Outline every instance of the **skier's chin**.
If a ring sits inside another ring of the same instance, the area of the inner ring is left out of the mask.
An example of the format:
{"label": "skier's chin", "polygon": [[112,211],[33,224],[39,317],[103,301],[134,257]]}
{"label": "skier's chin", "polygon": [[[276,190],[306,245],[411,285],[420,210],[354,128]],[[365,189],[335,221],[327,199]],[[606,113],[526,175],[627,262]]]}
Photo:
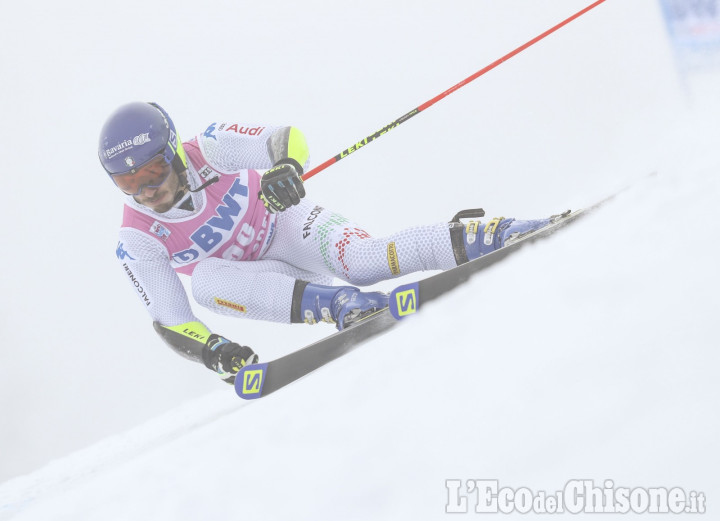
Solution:
{"label": "skier's chin", "polygon": [[165,213],[173,206],[174,200],[170,191],[166,191],[153,197],[136,199],[137,202],[158,213]]}
{"label": "skier's chin", "polygon": [[157,213],[164,213],[171,209],[172,207],[172,203],[168,203],[161,206],[152,207],[151,209]]}

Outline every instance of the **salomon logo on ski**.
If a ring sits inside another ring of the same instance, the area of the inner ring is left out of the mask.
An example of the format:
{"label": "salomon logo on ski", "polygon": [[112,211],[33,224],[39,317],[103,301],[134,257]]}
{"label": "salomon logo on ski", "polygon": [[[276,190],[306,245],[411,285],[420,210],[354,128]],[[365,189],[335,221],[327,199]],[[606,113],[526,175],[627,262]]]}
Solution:
{"label": "salomon logo on ski", "polygon": [[241,369],[236,376],[235,381],[235,390],[238,395],[246,399],[252,399],[261,397],[263,385],[265,381],[266,372],[268,364],[264,363],[262,364],[256,364],[247,366]]}
{"label": "salomon logo on ski", "polygon": [[394,318],[399,319],[403,318],[408,315],[416,313],[418,308],[419,300],[419,285],[418,282],[401,286],[392,291],[390,298],[390,311]]}

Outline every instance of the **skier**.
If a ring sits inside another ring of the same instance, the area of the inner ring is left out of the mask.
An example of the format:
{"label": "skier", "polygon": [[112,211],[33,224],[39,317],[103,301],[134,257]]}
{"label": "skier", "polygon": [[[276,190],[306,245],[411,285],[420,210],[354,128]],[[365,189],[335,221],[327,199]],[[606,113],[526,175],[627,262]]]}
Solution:
{"label": "skier", "polygon": [[[241,367],[259,361],[253,350],[212,331],[194,315],[179,274],[191,275],[192,296],[201,305],[218,314],[286,323],[334,323],[339,330],[388,305],[388,296],[379,292],[365,292],[358,287],[421,270],[446,270],[500,248],[514,238],[547,225],[551,219],[523,221],[498,217],[484,224],[472,220],[467,226],[457,221],[407,229],[383,238],[374,238],[357,224],[307,199],[301,176],[309,163],[309,151],[304,135],[296,127],[213,122],[204,132],[183,143],[169,115],[156,103],[134,102],[119,107],[103,125],[99,142],[99,161],[117,187],[126,194],[123,219],[116,254],[128,278],[152,318],[156,331],[175,351],[210,368],[231,384]],[[332,285],[336,277],[347,284]]]}

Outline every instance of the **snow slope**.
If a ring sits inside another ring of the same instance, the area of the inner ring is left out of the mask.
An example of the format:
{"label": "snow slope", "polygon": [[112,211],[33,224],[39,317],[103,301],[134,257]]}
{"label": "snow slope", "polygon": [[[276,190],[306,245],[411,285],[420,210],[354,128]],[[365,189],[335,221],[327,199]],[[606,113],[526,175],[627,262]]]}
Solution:
{"label": "snow slope", "polygon": [[438,519],[444,516],[446,479],[493,478],[508,486],[554,491],[571,479],[611,480],[627,486],[678,486],[707,493],[711,516],[720,486],[716,441],[720,436],[717,406],[720,393],[717,376],[719,336],[714,319],[718,309],[717,225],[713,219],[720,192],[718,157],[665,170],[634,183],[632,188],[600,211],[544,241],[523,250],[430,307],[422,315],[281,392],[253,403],[238,401],[228,389],[194,400],[137,428],[118,435],[0,487],[0,518],[22,521],[60,519],[86,520],[303,519]]}
{"label": "snow slope", "polygon": [[[449,0],[424,2],[367,0],[362,7],[327,0],[205,3],[128,1],[119,6],[81,0],[70,2],[15,3],[0,20],[1,65],[8,75],[0,101],[5,197],[0,209],[3,228],[0,377],[0,519],[191,519],[204,518],[435,519],[444,517],[446,479],[496,478],[508,486],[556,490],[571,478],[610,479],[629,486],[678,486],[706,492],[711,515],[717,499],[717,353],[717,220],[720,118],[718,71],[680,77],[656,0],[610,1],[312,180],[307,196],[364,224],[376,237],[415,224],[446,220],[461,208],[483,206],[489,214],[532,218],[587,204],[632,181],[634,188],[593,216],[493,268],[413,320],[284,391],[252,405],[241,402],[208,371],[172,354],[156,337],[114,257],[122,199],[96,164],[96,133],[109,111],[131,99],[156,100],[169,110],[185,139],[219,119],[296,124],[306,132],[316,165],[586,5],[578,0]],[[271,358],[327,334],[328,329],[239,322],[196,310],[215,329]],[[637,181],[653,170],[657,178]]]}

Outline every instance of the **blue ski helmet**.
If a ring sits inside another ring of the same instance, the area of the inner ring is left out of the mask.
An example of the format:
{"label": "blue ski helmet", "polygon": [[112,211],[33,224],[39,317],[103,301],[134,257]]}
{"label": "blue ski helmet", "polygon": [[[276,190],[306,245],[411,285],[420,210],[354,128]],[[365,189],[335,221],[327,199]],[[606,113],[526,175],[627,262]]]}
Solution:
{"label": "blue ski helmet", "polygon": [[178,174],[187,168],[187,161],[183,147],[174,125],[167,113],[157,103],[133,102],[120,107],[110,115],[101,130],[98,149],[99,158],[103,167],[110,176],[125,174],[133,174],[161,154]]}

